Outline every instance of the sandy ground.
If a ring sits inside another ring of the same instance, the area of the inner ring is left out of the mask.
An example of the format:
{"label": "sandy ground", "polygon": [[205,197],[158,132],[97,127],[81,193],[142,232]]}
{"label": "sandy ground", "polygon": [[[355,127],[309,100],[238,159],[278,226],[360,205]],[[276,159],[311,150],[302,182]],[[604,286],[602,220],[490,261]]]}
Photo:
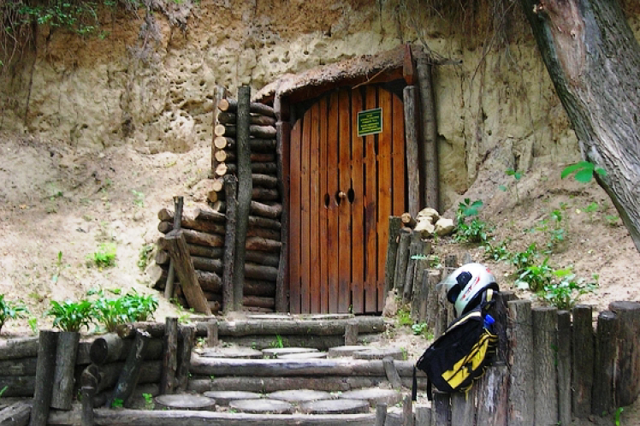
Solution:
{"label": "sandy ground", "polygon": [[[51,318],[42,316],[52,300],[85,298],[88,290],[131,289],[144,293],[153,292],[145,264],[139,265],[141,253],[159,237],[157,213],[160,208],[171,206],[173,195],[184,195],[186,210],[205,200],[200,184],[207,176],[209,165],[209,146],[203,144],[184,154],[163,153],[152,155],[137,152],[127,147],[112,148],[101,152],[79,152],[62,144],[9,134],[0,134],[0,246],[0,292],[9,300],[22,299],[41,328],[51,327]],[[565,238],[549,256],[549,263],[558,268],[572,266],[577,276],[589,280],[597,273],[599,286],[596,292],[582,296],[579,302],[593,304],[597,311],[606,310],[611,300],[640,300],[636,267],[640,262],[640,256],[607,196],[595,183],[581,184],[571,179],[560,180],[561,166],[537,166],[518,181],[500,171],[481,171],[477,181],[464,197],[483,200],[480,218],[495,227],[493,234],[498,242],[508,241],[507,250],[514,252],[522,250],[535,241],[541,249],[549,241],[551,229],[562,228]],[[530,293],[515,289],[511,265],[486,259],[482,249],[453,243],[450,239],[442,238],[434,242],[434,254],[440,259],[453,252],[460,257],[468,251],[475,260],[489,264],[503,289],[514,289],[523,297],[533,297]],[[387,344],[404,347],[410,358],[417,358],[429,344],[405,328],[389,333]],[[87,259],[106,241],[117,246],[116,267],[101,269],[94,266]],[[3,337],[32,333],[25,319],[8,322],[2,330]],[[160,308],[154,318],[162,321],[166,315],[184,315],[188,313],[160,298]],[[622,425],[640,425],[638,403],[622,412]],[[454,208],[444,214],[454,218]]]}

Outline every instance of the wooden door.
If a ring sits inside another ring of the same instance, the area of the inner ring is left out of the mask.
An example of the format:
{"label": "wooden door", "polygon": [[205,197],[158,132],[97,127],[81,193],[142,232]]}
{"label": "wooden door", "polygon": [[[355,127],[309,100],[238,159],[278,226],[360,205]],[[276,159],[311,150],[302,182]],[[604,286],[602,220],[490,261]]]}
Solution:
{"label": "wooden door", "polygon": [[[405,211],[405,167],[403,103],[396,95],[379,86],[370,85],[354,89],[343,89],[324,96],[307,108],[292,127],[289,153],[289,285],[290,309],[292,313],[376,313],[382,311],[384,300],[384,271],[388,238],[388,219],[390,215],[399,215]],[[357,134],[357,112],[381,108],[382,126],[380,133],[362,137]]]}

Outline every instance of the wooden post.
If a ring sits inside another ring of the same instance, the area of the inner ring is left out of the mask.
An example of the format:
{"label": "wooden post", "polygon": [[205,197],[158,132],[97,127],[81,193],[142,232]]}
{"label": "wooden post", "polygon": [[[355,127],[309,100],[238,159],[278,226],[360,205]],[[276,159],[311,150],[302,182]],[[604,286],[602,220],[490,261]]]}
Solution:
{"label": "wooden post", "polygon": [[417,114],[416,97],[416,87],[411,85],[405,87],[403,91],[404,116],[405,124],[405,147],[408,193],[409,213],[415,218],[421,207],[420,194],[419,155],[418,129],[416,121]]}
{"label": "wooden post", "polygon": [[474,426],[475,417],[476,415],[475,398],[477,387],[475,384],[467,393],[459,392],[451,393],[451,424],[457,426]]}
{"label": "wooden post", "polygon": [[413,416],[412,401],[410,395],[404,395],[403,400],[403,421],[402,426],[414,426]]}
{"label": "wooden post", "polygon": [[507,426],[509,424],[508,419],[508,408],[509,380],[510,376],[509,369],[506,364],[501,363],[488,368],[485,374],[478,383],[477,392],[478,397],[477,420],[477,425]]}
{"label": "wooden post", "polygon": [[227,206],[226,207],[226,227],[223,262],[223,312],[228,313],[234,310],[235,303],[234,300],[234,282],[233,278],[235,269],[236,234],[237,212],[237,178],[233,175],[225,175],[224,179],[225,193]]}
{"label": "wooden post", "polygon": [[135,338],[134,344],[131,349],[121,372],[117,383],[108,402],[108,407],[113,407],[115,401],[121,400],[124,406],[128,406],[128,401],[134,391],[139,379],[146,346],[151,337],[148,333],[142,331],[138,331]]}
{"label": "wooden post", "polygon": [[390,216],[389,219],[389,229],[387,253],[385,268],[385,295],[396,286],[394,284],[395,275],[396,259],[399,240],[399,235],[402,224],[400,217]]}
{"label": "wooden post", "polygon": [[358,333],[358,325],[356,320],[349,320],[345,326],[345,345],[348,346],[357,345]]}
{"label": "wooden post", "polygon": [[616,407],[630,406],[635,401],[640,393],[640,303],[629,301],[616,301],[609,304],[609,309],[615,313],[618,319],[618,350],[616,374],[615,387],[615,403]]}
{"label": "wooden post", "polygon": [[244,269],[248,223],[252,193],[251,167],[249,138],[250,112],[249,108],[251,91],[250,86],[241,86],[238,90],[237,125],[237,151],[238,205],[236,227],[235,254],[233,276],[233,311],[240,311],[242,307],[242,299],[245,274]]}
{"label": "wooden post", "polygon": [[376,421],[375,426],[385,426],[387,414],[387,404],[385,403],[378,403],[376,406]]}
{"label": "wooden post", "polygon": [[426,298],[426,320],[428,328],[433,331],[435,336],[435,332],[438,316],[438,296],[439,292],[437,286],[441,279],[442,275],[442,271],[438,269],[430,270],[427,275],[427,286],[428,288]]}
{"label": "wooden post", "polygon": [[415,426],[431,426],[431,408],[426,406],[415,406]]}
{"label": "wooden post", "polygon": [[200,286],[184,235],[182,230],[172,230],[166,237],[170,255],[175,266],[175,269],[181,284],[182,291],[190,307],[196,311],[208,315],[212,314],[206,299]]}
{"label": "wooden post", "polygon": [[433,88],[431,65],[428,58],[424,55],[420,55],[417,59],[417,70],[419,85],[422,119],[423,155],[420,162],[424,168],[424,182],[423,187],[425,191],[425,205],[439,211],[439,174],[437,140],[437,129],[435,99]]}
{"label": "wooden post", "polygon": [[179,327],[179,334],[180,338],[178,344],[176,378],[176,387],[178,391],[186,391],[189,377],[189,372],[191,364],[191,356],[194,344],[195,332],[195,326],[191,325],[183,325]]}
{"label": "wooden post", "polygon": [[534,369],[531,300],[515,300],[507,303],[509,312],[508,331],[510,338],[510,354],[509,363],[511,370],[509,389],[509,425],[518,426],[534,426],[533,400],[534,396]]}
{"label": "wooden post", "polygon": [[[278,268],[278,276],[276,283],[275,308],[276,312],[289,312],[288,288],[289,284],[288,269],[289,213],[288,209],[289,203],[289,188],[288,179],[290,155],[289,151],[291,127],[291,123],[278,121],[276,124],[277,142],[276,153],[278,157],[278,168],[277,175],[279,192],[282,198],[283,208],[280,218],[281,228],[281,239],[282,243]],[[284,103],[278,103],[283,110],[288,110],[288,104]],[[276,115],[282,115],[278,111]]]}
{"label": "wooden post", "polygon": [[177,364],[178,327],[178,319],[174,317],[167,317],[165,323],[164,346],[164,350],[162,374],[160,384],[160,394],[168,394],[172,393],[175,387]]}
{"label": "wooden post", "polygon": [[415,259],[413,283],[413,294],[411,297],[411,315],[414,322],[419,323],[425,321],[426,313],[426,297],[428,290],[427,291],[426,281],[423,281],[423,277],[428,274],[428,256],[431,251],[431,244],[422,240],[419,233],[415,233],[417,237],[415,242],[416,246],[416,256],[421,258]]}
{"label": "wooden post", "polygon": [[403,227],[400,231],[400,238],[397,251],[395,269],[394,284],[398,295],[403,294],[403,289],[405,282],[406,271],[409,258],[409,248],[411,237],[411,231]]}
{"label": "wooden post", "polygon": [[554,425],[558,423],[558,398],[556,360],[557,336],[557,309],[553,307],[532,308],[534,377],[534,383],[535,425]]}
{"label": "wooden post", "polygon": [[94,426],[94,408],[93,399],[96,393],[94,388],[90,386],[84,386],[81,388],[82,400],[82,409],[81,426]]}
{"label": "wooden post", "polygon": [[578,418],[585,419],[591,415],[592,395],[592,390],[594,375],[594,361],[595,357],[594,338],[594,331],[592,323],[592,306],[586,305],[577,305],[573,308],[572,355],[572,399],[573,415]]}
{"label": "wooden post", "polygon": [[[168,300],[173,299],[174,291],[175,267],[173,260],[170,260],[169,270],[164,292],[164,297]],[[181,228],[181,220],[183,205],[183,196],[174,197],[174,206],[175,210],[173,222],[173,229],[177,230]]]}
{"label": "wooden post", "polygon": [[392,389],[400,390],[402,386],[402,382],[399,374],[395,365],[393,358],[388,356],[383,359],[383,365],[387,379],[391,385]]}
{"label": "wooden post", "polygon": [[122,338],[117,333],[109,333],[95,339],[91,345],[89,354],[90,360],[93,364],[100,365],[117,361],[120,357],[123,349],[124,343]]}
{"label": "wooden post", "polygon": [[211,318],[206,324],[207,332],[207,347],[213,347],[217,346],[219,342],[218,326],[218,322],[215,318]]}
{"label": "wooden post", "polygon": [[[209,174],[210,179],[215,176],[215,171],[218,164],[216,160],[216,151],[218,150],[214,142],[216,136],[214,133],[211,148],[211,168]],[[219,105],[221,100],[225,98],[226,90],[223,86],[217,85],[214,90],[214,102],[216,106]],[[218,119],[219,109],[214,107],[213,114],[212,127],[216,128],[215,127],[218,123]]]}
{"label": "wooden post", "polygon": [[55,366],[51,407],[64,410],[71,410],[72,404],[74,397],[74,386],[75,382],[74,377],[76,359],[80,333],[76,332],[60,332],[58,336],[56,352],[56,364]]}
{"label": "wooden post", "polygon": [[617,315],[613,312],[609,311],[604,311],[599,313],[595,343],[595,365],[592,395],[592,414],[599,416],[604,416],[614,411],[616,407],[614,390],[616,374],[617,347],[618,327],[619,327]]}
{"label": "wooden post", "polygon": [[[403,303],[407,303],[411,302],[411,298],[413,291],[413,283],[415,271],[415,268],[417,261],[414,257],[420,251],[419,244],[414,241],[410,243],[407,264],[402,296]],[[417,233],[411,233],[411,239],[415,241],[415,236],[420,235]]]}
{"label": "wooden post", "polygon": [[436,390],[435,389],[433,393],[432,410],[432,420],[430,424],[440,426],[453,426],[451,422],[451,416],[450,395]]}
{"label": "wooden post", "polygon": [[558,311],[557,324],[557,364],[558,386],[558,403],[559,421],[561,425],[567,425],[571,424],[572,418],[572,399],[571,376],[572,369],[571,356],[571,317],[569,311]]}
{"label": "wooden post", "polygon": [[57,339],[59,334],[51,330],[40,330],[38,340],[36,375],[36,382],[29,426],[46,426],[52,397],[52,391],[55,367]]}

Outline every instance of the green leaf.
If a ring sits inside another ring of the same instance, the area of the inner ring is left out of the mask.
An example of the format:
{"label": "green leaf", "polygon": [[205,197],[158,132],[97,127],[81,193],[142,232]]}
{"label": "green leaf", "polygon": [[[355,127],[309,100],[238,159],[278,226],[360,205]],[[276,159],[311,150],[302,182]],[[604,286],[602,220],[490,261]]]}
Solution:
{"label": "green leaf", "polygon": [[576,163],[572,165],[566,167],[561,173],[561,178],[563,179],[565,178],[576,171],[585,167],[583,163],[588,163],[583,161],[582,162]]}
{"label": "green leaf", "polygon": [[576,172],[575,177],[576,180],[583,183],[587,183],[590,182],[593,176],[593,169],[589,169],[585,168]]}

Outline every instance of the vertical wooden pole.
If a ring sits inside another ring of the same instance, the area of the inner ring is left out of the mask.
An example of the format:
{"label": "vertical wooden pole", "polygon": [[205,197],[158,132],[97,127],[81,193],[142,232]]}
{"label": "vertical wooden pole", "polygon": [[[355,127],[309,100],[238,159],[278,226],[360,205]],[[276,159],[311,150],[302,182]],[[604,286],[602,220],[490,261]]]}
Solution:
{"label": "vertical wooden pole", "polygon": [[477,387],[475,384],[467,393],[459,392],[451,393],[451,424],[457,426],[474,426],[475,422],[476,410],[475,403]]}
{"label": "vertical wooden pole", "polygon": [[386,422],[387,412],[387,404],[385,403],[378,403],[376,407],[376,421],[375,426],[385,426]]}
{"label": "vertical wooden pole", "polygon": [[235,303],[234,300],[234,282],[233,280],[235,268],[236,235],[237,213],[237,177],[229,174],[224,176],[224,180],[226,207],[225,243],[223,259],[223,312],[228,313],[234,310]]}
{"label": "vertical wooden pole", "polygon": [[415,426],[431,426],[431,408],[426,406],[415,406]]}
{"label": "vertical wooden pole", "polygon": [[430,270],[427,275],[427,287],[428,285],[426,308],[426,320],[428,328],[433,331],[435,336],[435,332],[438,316],[438,296],[439,292],[436,285],[441,281],[442,275],[442,271],[438,269]]}
{"label": "vertical wooden pole", "polygon": [[194,345],[195,331],[195,326],[191,325],[183,325],[179,327],[179,336],[180,338],[178,342],[176,377],[176,385],[178,392],[186,391],[188,384],[189,376],[189,372],[191,364],[191,356]]}
{"label": "vertical wooden pole", "polygon": [[400,237],[397,252],[394,282],[395,287],[399,296],[403,294],[406,273],[409,256],[409,248],[411,237],[411,231],[403,227],[400,231]]}
{"label": "vertical wooden pole", "polygon": [[349,320],[345,326],[345,345],[348,346],[357,345],[358,333],[358,325],[357,320],[353,319]]}
{"label": "vertical wooden pole", "polygon": [[214,318],[209,320],[206,324],[207,332],[207,347],[213,347],[217,346],[219,342],[218,325],[218,321]]}
{"label": "vertical wooden pole", "polygon": [[512,291],[501,291],[494,294],[495,302],[489,311],[489,313],[495,320],[493,332],[498,336],[498,345],[496,357],[496,360],[503,363],[507,363],[509,359],[509,340],[507,336],[508,314],[508,302],[517,298]]}
{"label": "vertical wooden pole", "polygon": [[477,425],[507,426],[509,424],[508,419],[508,404],[509,382],[510,375],[507,365],[503,363],[498,364],[490,367],[478,383],[477,390],[478,399],[477,416]]}
{"label": "vertical wooden pole", "polygon": [[420,210],[421,203],[420,196],[419,152],[418,129],[416,121],[417,115],[416,94],[416,90],[415,86],[411,85],[405,87],[403,91],[404,116],[405,126],[405,149],[407,177],[408,205],[408,211],[414,218]]}
{"label": "vertical wooden pole", "polygon": [[534,396],[534,369],[531,300],[515,300],[507,303],[509,312],[508,330],[510,337],[510,354],[509,363],[511,371],[509,387],[509,425],[516,426],[534,426],[533,400]]}
{"label": "vertical wooden pole", "polygon": [[124,407],[128,407],[128,401],[133,393],[138,382],[140,375],[145,351],[148,343],[151,338],[150,334],[144,331],[137,330],[135,339],[118,379],[118,381],[108,401],[108,407],[113,407],[114,403],[118,399],[122,401]]}
{"label": "vertical wooden pole", "polygon": [[36,382],[34,396],[29,426],[46,426],[49,413],[52,396],[52,388],[55,368],[56,350],[58,334],[51,330],[39,330],[36,372]]}
{"label": "vertical wooden pole", "polygon": [[558,400],[559,420],[561,425],[567,425],[571,424],[572,418],[572,409],[571,404],[572,400],[571,377],[571,340],[571,319],[569,311],[558,311],[557,322],[558,320],[557,359],[558,391]]}
{"label": "vertical wooden pole", "polygon": [[437,140],[437,128],[435,104],[435,98],[433,88],[431,65],[428,58],[424,55],[420,55],[417,60],[417,71],[419,83],[421,107],[423,144],[422,149],[422,158],[421,162],[424,166],[425,173],[424,174],[425,205],[439,211],[439,174]]}
{"label": "vertical wooden pole", "polygon": [[388,243],[387,256],[385,266],[385,298],[389,291],[395,288],[394,282],[395,276],[396,259],[399,240],[399,235],[402,224],[400,217],[394,216],[389,216],[389,222]]}
{"label": "vertical wooden pole", "polygon": [[535,425],[554,425],[558,423],[558,397],[556,364],[557,338],[557,309],[553,307],[532,308],[534,376],[534,383]]}
{"label": "vertical wooden pole", "polygon": [[592,390],[594,375],[594,361],[595,357],[594,336],[594,331],[592,321],[592,306],[586,305],[578,305],[573,308],[572,355],[572,399],[573,415],[578,418],[585,419],[591,415],[592,395]]}
{"label": "vertical wooden pole", "polygon": [[614,390],[616,374],[617,345],[618,329],[619,325],[617,316],[614,312],[608,311],[603,311],[598,315],[597,329],[595,343],[595,365],[592,393],[592,414],[599,416],[604,416],[616,410],[615,403]]}
{"label": "vertical wooden pole", "polygon": [[439,426],[453,426],[451,422],[451,416],[450,395],[436,390],[433,392],[432,411],[432,424]]}
{"label": "vertical wooden pole", "polygon": [[52,397],[51,407],[63,410],[71,410],[74,397],[74,383],[75,363],[77,354],[77,350],[80,336],[78,332],[60,332],[58,335]]}
{"label": "vertical wooden pole", "polygon": [[629,301],[616,301],[609,304],[609,309],[615,313],[618,319],[619,326],[618,331],[618,350],[615,387],[615,403],[616,407],[622,407],[631,405],[637,398],[640,393],[640,303]]}
{"label": "vertical wooden pole", "polygon": [[238,90],[237,128],[236,132],[237,144],[237,166],[238,188],[238,206],[236,228],[235,256],[234,263],[233,277],[234,311],[240,311],[242,307],[243,290],[245,273],[244,272],[247,234],[252,190],[251,163],[250,156],[251,155],[249,142],[250,136],[249,132],[250,118],[250,105],[251,87],[242,85]]}
{"label": "vertical wooden pole", "polygon": [[[276,283],[275,308],[275,312],[289,312],[289,306],[288,293],[286,290],[289,286],[288,272],[289,228],[289,178],[290,142],[291,126],[289,122],[278,121],[276,125],[278,177],[278,188],[282,197],[282,204],[283,208],[280,219],[281,223],[281,239],[282,243],[280,253],[280,258],[278,270],[278,275]],[[280,113],[276,111],[277,117]]]}
{"label": "vertical wooden pole", "polygon": [[164,350],[162,372],[160,384],[160,394],[168,394],[172,393],[175,387],[177,364],[177,359],[178,319],[174,317],[167,317],[165,321]]}
{"label": "vertical wooden pole", "polygon": [[81,388],[82,402],[82,409],[81,426],[94,426],[94,408],[93,399],[95,395],[95,388],[88,386],[84,386]]}
{"label": "vertical wooden pole", "polygon": [[[164,297],[168,300],[174,297],[175,264],[171,258],[170,262],[167,280],[165,287],[164,293]],[[183,196],[175,196],[174,199],[174,218],[173,229],[178,231],[181,227],[181,219],[183,207]]]}
{"label": "vertical wooden pole", "polygon": [[403,421],[402,426],[414,426],[413,410],[411,396],[407,394],[403,398]]}

